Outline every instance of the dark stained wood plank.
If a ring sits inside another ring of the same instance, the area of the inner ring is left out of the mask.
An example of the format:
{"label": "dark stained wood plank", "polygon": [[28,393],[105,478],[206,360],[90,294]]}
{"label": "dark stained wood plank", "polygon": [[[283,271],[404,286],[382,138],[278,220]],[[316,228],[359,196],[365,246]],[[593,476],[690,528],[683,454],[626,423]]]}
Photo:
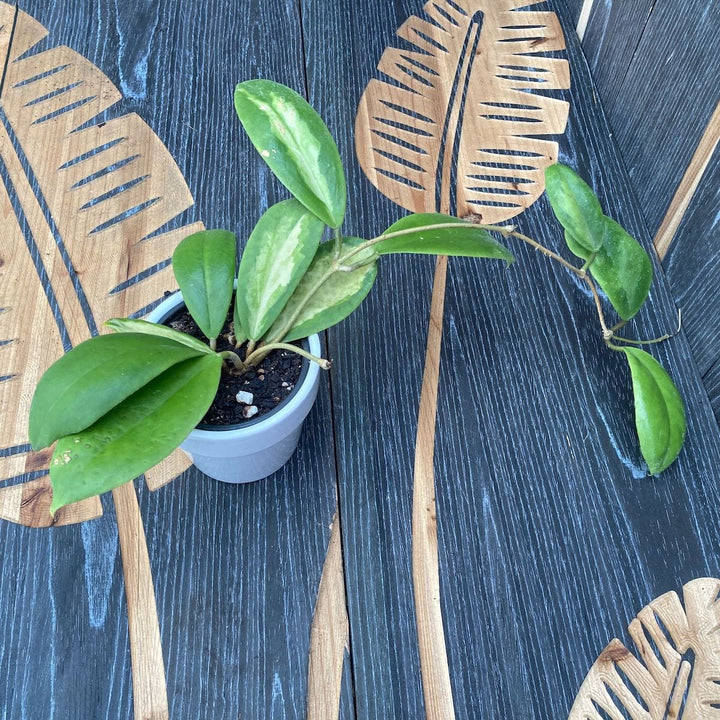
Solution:
{"label": "dark stained wood plank", "polygon": [[[654,349],[683,389],[690,415],[687,446],[678,464],[659,479],[645,478],[632,428],[632,403],[626,370],[599,338],[593,304],[573,278],[536,253],[517,248],[518,261],[508,269],[490,263],[452,261],[449,274],[436,461],[442,602],[456,717],[565,718],[585,674],[612,636],[626,639],[625,626],[650,599],[695,577],[720,573],[714,510],[718,503],[718,430],[684,335]],[[433,265],[428,259],[384,258],[376,288],[360,310],[330,334],[339,465],[339,478],[357,711],[363,718],[424,717],[410,568],[413,443]],[[338,134],[345,157],[352,146],[353,110],[386,45],[395,44],[394,31],[421,3],[339,3],[331,8],[303,3],[311,98]],[[598,106],[587,65],[574,37],[571,15],[562,14],[573,76],[571,121],[561,145],[562,157],[592,180],[606,208],[651,248],[642,212]],[[396,211],[374,192],[351,159],[348,163],[350,198],[349,231],[369,234],[387,224]],[[640,324],[644,337],[674,328],[676,316],[669,289],[656,263],[657,282]],[[563,243],[544,200],[520,218],[520,228],[560,249]],[[561,2],[550,7],[564,13]]]}
{"label": "dark stained wood plank", "polygon": [[[171,717],[258,718],[304,718],[311,619],[337,501],[327,377],[298,452],[289,465],[270,480],[245,487],[224,486],[192,470],[153,495],[140,485],[140,510],[144,520],[159,615]],[[21,6],[51,31],[45,45],[66,44],[96,64],[127,97],[105,116],[136,111],[152,126],[178,162],[197,203],[177,220],[177,225],[198,220],[235,229],[243,242],[263,208],[286,194],[273,181],[248,141],[244,141],[231,103],[235,82],[254,76],[269,76],[303,90],[302,47],[296,3],[281,0],[241,3],[231,0],[199,4],[190,1],[92,2],[77,0],[56,4],[27,0]],[[126,611],[114,513],[110,498],[104,498],[105,517],[87,525],[35,532],[6,522],[0,523],[3,563],[0,584],[0,662],[5,671],[0,684],[0,714],[9,720],[83,717],[113,720],[132,717],[132,685]],[[353,717],[351,677],[344,675],[342,717]]]}
{"label": "dark stained wood plank", "polygon": [[675,301],[682,312],[684,330],[691,345],[696,363],[705,383],[717,416],[720,421],[720,303],[720,291],[715,280],[720,269],[718,265],[717,238],[720,231],[720,151],[716,150],[712,157],[699,187],[664,260],[664,266]]}
{"label": "dark stained wood plank", "polygon": [[720,6],[705,0],[689,0],[675,4],[653,3],[643,0],[625,0],[621,3],[594,3],[583,45],[617,142],[640,201],[651,233],[656,232],[720,97],[720,40],[716,31],[720,23]]}

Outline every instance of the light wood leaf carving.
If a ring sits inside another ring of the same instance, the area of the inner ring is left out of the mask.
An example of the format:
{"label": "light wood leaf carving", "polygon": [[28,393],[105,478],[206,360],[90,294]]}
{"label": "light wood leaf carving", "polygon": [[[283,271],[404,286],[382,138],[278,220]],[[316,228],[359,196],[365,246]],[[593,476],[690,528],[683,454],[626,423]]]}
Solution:
{"label": "light wood leaf carving", "polygon": [[[30,16],[6,3],[0,3],[0,55],[8,60],[0,103],[0,198],[2,233],[0,240],[0,500],[0,517],[31,525],[49,524],[49,484],[46,476],[47,452],[33,453],[26,438],[29,406],[37,381],[46,368],[65,351],[98,331],[109,317],[145,314],[147,307],[175,285],[168,260],[180,238],[201,227],[199,223],[184,227],[169,224],[194,202],[174,159],[148,125],[135,113],[108,120],[103,113],[121,99],[121,94],[97,67],[68,47],[36,48],[48,32]],[[59,514],[54,523],[76,522],[101,514],[97,497]],[[187,462],[165,462],[164,477],[151,481],[156,486]],[[33,483],[22,488],[13,482]]]}
{"label": "light wood leaf carving", "polygon": [[356,151],[365,174],[382,193],[411,212],[444,212],[462,217],[474,213],[485,223],[495,223],[514,216],[534,202],[544,191],[543,169],[557,160],[558,145],[545,137],[564,132],[570,106],[564,101],[541,93],[571,86],[567,61],[551,54],[566,47],[558,19],[553,13],[518,10],[540,0],[432,0],[424,5],[425,18],[411,17],[397,30],[403,46],[385,49],[378,66],[383,79],[371,79],[361,99],[356,120]]}
{"label": "light wood leaf carving", "polygon": [[683,603],[675,592],[666,593],[641,610],[628,628],[635,647],[635,655],[617,639],[612,640],[595,662],[583,683],[569,715],[570,720],[717,720],[720,716],[720,579],[702,578],[687,583],[683,589]]}

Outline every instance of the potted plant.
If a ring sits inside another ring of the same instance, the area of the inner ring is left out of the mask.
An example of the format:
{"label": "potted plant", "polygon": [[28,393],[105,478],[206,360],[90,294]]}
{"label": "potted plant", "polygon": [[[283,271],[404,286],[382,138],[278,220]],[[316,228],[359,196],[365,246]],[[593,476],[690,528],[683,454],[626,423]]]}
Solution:
{"label": "potted plant", "polygon": [[[37,386],[30,413],[30,441],[36,450],[56,443],[50,465],[54,512],[63,505],[106,491],[135,478],[183,444],[201,469],[234,482],[262,478],[283,463],[295,448],[300,426],[315,397],[319,368],[330,364],[320,357],[319,333],[344,319],[360,305],[375,281],[379,258],[392,252],[471,256],[513,261],[513,255],[492,233],[530,243],[581,277],[593,292],[607,346],[625,353],[631,367],[641,448],[651,472],[661,472],[679,453],[685,431],[682,402],[666,372],[645,351],[626,346],[616,331],[643,305],[653,273],[645,251],[615,222],[605,217],[591,189],[571,170],[557,164],[547,171],[547,191],[555,214],[564,227],[569,248],[586,262],[580,269],[511,227],[485,226],[438,214],[406,215],[377,237],[362,239],[341,233],[346,201],[344,170],[336,145],[321,118],[299,94],[267,79],[239,83],[235,92],[235,106],[242,125],[261,156],[293,197],[268,208],[248,238],[236,274],[235,237],[230,231],[210,230],[191,235],[179,244],[173,256],[173,267],[181,294],[164,302],[149,320],[113,319],[105,323],[116,333],[97,336],[77,346],[51,366]],[[306,375],[301,387],[265,417],[253,418],[246,427],[216,430],[196,427],[216,397],[222,376],[241,378],[251,375],[276,352],[302,356]],[[155,322],[183,302],[205,339]],[[592,274],[621,318],[621,323],[609,329],[606,322]],[[222,445],[225,438],[247,450],[220,449],[218,461],[201,444]],[[275,447],[272,459],[258,457],[261,451]],[[279,425],[284,435],[264,428]],[[254,457],[239,459],[247,451]]]}

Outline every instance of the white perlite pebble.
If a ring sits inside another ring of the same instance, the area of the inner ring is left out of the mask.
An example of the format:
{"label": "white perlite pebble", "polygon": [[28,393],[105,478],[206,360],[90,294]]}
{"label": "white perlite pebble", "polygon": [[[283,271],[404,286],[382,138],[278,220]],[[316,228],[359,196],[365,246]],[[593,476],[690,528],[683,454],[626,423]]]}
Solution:
{"label": "white perlite pebble", "polygon": [[251,405],[243,409],[243,417],[247,419],[251,418],[256,415],[259,411],[257,406]]}
{"label": "white perlite pebble", "polygon": [[252,405],[254,397],[252,393],[245,391],[239,391],[236,395],[237,402],[246,405]]}

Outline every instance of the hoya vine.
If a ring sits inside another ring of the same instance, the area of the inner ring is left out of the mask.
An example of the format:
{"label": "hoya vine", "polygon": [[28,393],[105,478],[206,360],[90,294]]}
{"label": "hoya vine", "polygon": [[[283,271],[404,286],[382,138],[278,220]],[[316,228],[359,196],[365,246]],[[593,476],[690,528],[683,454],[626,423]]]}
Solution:
{"label": "hoya vine", "polygon": [[[570,168],[557,163],[546,171],[546,190],[553,212],[563,228],[568,249],[584,263],[579,267],[511,227],[482,225],[439,214],[410,214],[369,240],[343,234],[347,195],[344,170],[336,145],[323,121],[302,97],[287,87],[263,79],[239,83],[234,94],[236,111],[253,145],[293,197],[265,209],[247,240],[236,271],[236,237],[227,230],[206,230],[187,237],[178,245],[172,259],[173,270],[189,312],[207,338],[207,343],[163,326],[134,319],[114,319],[105,324],[117,334],[99,336],[80,344],[52,365],[37,386],[30,413],[30,441],[36,450],[56,443],[50,467],[54,511],[63,505],[112,489],[144,472],[171,453],[203,417],[217,391],[221,372],[243,373],[275,348],[293,349],[328,368],[329,362],[288,344],[332,327],[354,311],[373,287],[380,258],[395,253],[450,255],[513,261],[513,254],[496,237],[526,242],[582,279],[592,292],[605,345],[627,358],[634,392],[636,425],[641,451],[652,475],[665,470],[678,456],[686,433],[683,401],[669,376],[653,357],[617,332],[646,302],[652,278],[652,264],[646,252],[618,223],[606,216],[590,187]],[[217,341],[231,306],[236,350],[217,352]],[[618,315],[619,323],[608,326],[601,292]]]}

